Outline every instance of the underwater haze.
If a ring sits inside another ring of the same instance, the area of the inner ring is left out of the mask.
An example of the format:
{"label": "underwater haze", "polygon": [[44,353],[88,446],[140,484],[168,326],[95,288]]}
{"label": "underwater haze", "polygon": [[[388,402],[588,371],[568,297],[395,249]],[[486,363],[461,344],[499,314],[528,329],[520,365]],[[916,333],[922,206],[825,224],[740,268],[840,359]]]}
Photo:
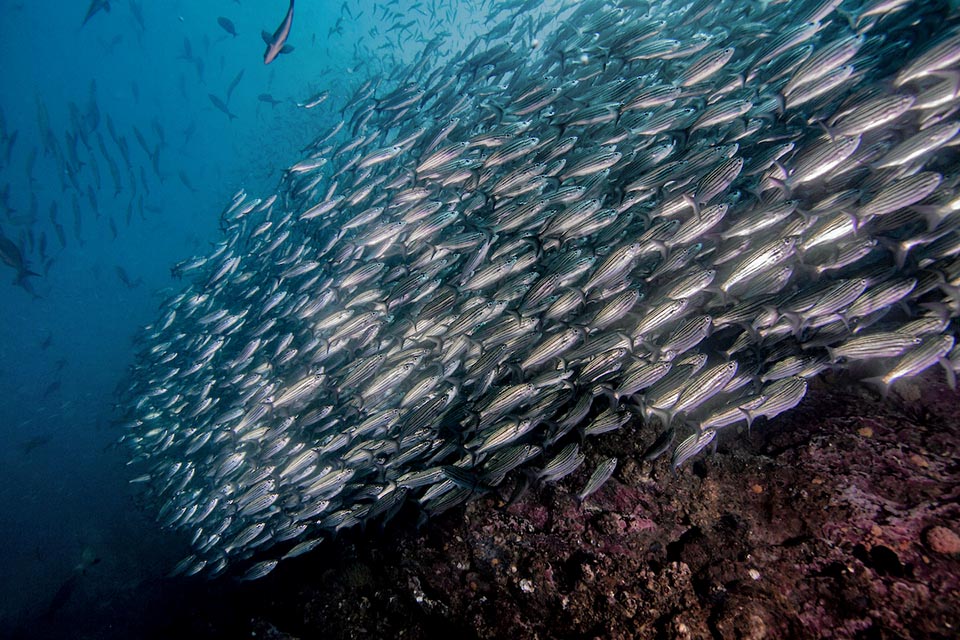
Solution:
{"label": "underwater haze", "polygon": [[85,0],[79,3],[3,2],[0,26],[0,337],[0,515],[0,632],[29,637],[146,633],[170,611],[148,611],[164,592],[242,589],[348,531],[367,532],[394,519],[422,523],[474,498],[579,478],[578,507],[618,473],[623,457],[587,461],[589,444],[613,431],[643,443],[642,465],[666,461],[675,473],[739,432],[760,427],[802,403],[820,374],[846,371],[885,398],[903,381],[936,367],[954,389],[960,364],[960,161],[960,15],[949,1],[869,0],[560,1]]}
{"label": "underwater haze", "polygon": [[[403,61],[422,45],[422,28],[386,31],[414,2],[339,4],[305,0],[297,3],[295,28],[288,42],[295,50],[264,66],[262,31],[274,32],[287,10],[287,1],[145,2],[13,2],[0,3],[0,62],[0,231],[18,250],[31,274],[21,278],[16,267],[0,263],[0,396],[0,427],[5,444],[0,450],[0,565],[0,629],[7,630],[53,613],[49,605],[69,607],[104,596],[104,589],[131,586],[169,572],[178,540],[156,535],[153,517],[138,510],[128,483],[127,452],[117,448],[117,394],[132,363],[138,329],[155,319],[159,302],[182,284],[170,274],[173,264],[208,251],[221,238],[219,214],[238,189],[268,193],[307,141],[340,119],[335,112],[359,83]],[[432,26],[452,30],[451,38],[466,36],[472,2],[451,4]],[[330,100],[309,110],[300,106],[325,90]],[[76,589],[62,604],[53,601],[62,586]],[[235,118],[217,109],[210,96],[219,98]],[[95,572],[77,569],[96,558]],[[412,16],[429,24],[422,10]]]}

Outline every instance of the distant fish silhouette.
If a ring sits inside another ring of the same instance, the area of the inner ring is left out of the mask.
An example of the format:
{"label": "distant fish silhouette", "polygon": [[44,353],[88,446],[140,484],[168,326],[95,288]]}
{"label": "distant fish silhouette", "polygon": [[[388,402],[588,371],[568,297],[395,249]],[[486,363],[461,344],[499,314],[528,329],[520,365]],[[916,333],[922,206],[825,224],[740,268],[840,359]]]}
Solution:
{"label": "distant fish silhouette", "polygon": [[82,23],[81,27],[85,26],[88,21],[97,13],[101,10],[108,12],[110,11],[110,4],[108,0],[92,0],[85,17]]}
{"label": "distant fish silhouette", "polygon": [[81,562],[74,568],[73,572],[62,584],[55,593],[42,618],[48,620],[54,616],[67,602],[78,584],[80,579],[85,573],[88,568],[100,562],[100,559],[96,556],[91,548],[85,548],[81,557]]}
{"label": "distant fish silhouette", "polygon": [[232,81],[229,86],[227,90],[227,102],[229,102],[231,98],[233,92],[236,88],[242,78],[244,73],[244,69],[241,69],[237,75]]}
{"label": "distant fish silhouette", "polygon": [[118,278],[127,288],[132,289],[143,284],[142,278],[137,278],[136,280],[132,280],[122,266],[116,264],[115,268]]}
{"label": "distant fish silhouette", "polygon": [[263,93],[258,96],[258,100],[261,102],[267,103],[274,107],[278,104],[282,104],[280,100],[276,100],[271,94]]}
{"label": "distant fish silhouette", "polygon": [[41,399],[46,399],[61,388],[61,383],[58,379],[49,384],[41,395]]}
{"label": "distant fish silhouette", "polygon": [[30,276],[37,276],[40,275],[30,269],[27,264],[19,247],[12,241],[0,232],[0,261],[15,269],[18,272],[14,283],[33,293],[26,278]]}
{"label": "distant fish silhouette", "polygon": [[50,435],[40,435],[29,439],[21,444],[22,455],[28,455],[34,450],[47,444],[50,442]]}
{"label": "distant fish silhouette", "polygon": [[180,181],[192,192],[197,193],[198,189],[193,185],[188,176],[182,169],[178,173]]}
{"label": "distant fish silhouette", "polygon": [[236,38],[238,34],[236,30],[235,26],[231,20],[225,17],[220,17],[216,18],[218,23],[226,32]]}
{"label": "distant fish silhouette", "polygon": [[226,104],[218,97],[213,94],[208,94],[209,98],[214,106],[219,110],[228,116],[230,120],[238,118],[237,116],[231,112]]}

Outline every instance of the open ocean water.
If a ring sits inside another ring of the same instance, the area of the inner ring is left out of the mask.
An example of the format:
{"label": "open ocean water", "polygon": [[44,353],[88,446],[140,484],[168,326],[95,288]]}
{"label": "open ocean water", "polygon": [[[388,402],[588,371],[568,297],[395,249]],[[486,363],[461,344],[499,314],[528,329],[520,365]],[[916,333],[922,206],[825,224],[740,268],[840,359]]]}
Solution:
{"label": "open ocean water", "polygon": [[[356,3],[300,2],[296,8],[295,52],[266,67],[261,31],[274,32],[287,10],[287,2],[144,2],[117,0],[90,5],[71,2],[2,2],[0,99],[2,134],[0,229],[19,249],[33,273],[18,287],[16,270],[3,265],[0,428],[6,445],[0,448],[2,559],[4,577],[0,582],[0,634],[90,603],[109,590],[127,588],[168,573],[179,541],[157,534],[153,516],[139,512],[124,449],[116,447],[116,401],[136,348],[132,341],[140,327],[156,319],[159,302],[182,285],[170,275],[173,264],[207,251],[220,239],[219,213],[237,190],[265,191],[275,186],[283,169],[297,160],[305,143],[340,119],[336,112],[356,85],[415,52],[422,34],[409,29],[398,37],[386,32],[406,7],[394,2],[388,15]],[[77,588],[57,611],[47,617],[56,592],[66,583]],[[326,90],[331,100],[309,111],[297,105]],[[237,118],[233,120],[215,107],[209,94],[220,97]],[[70,580],[92,554],[97,562],[80,580]],[[229,19],[237,35],[229,34],[217,19]],[[472,24],[460,15],[459,30]]]}

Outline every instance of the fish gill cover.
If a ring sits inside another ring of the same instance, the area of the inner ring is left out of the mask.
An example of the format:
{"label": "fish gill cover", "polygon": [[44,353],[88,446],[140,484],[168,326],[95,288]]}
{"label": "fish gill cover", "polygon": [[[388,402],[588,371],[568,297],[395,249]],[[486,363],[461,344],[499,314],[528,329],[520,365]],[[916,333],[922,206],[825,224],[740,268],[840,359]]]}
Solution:
{"label": "fish gill cover", "polygon": [[[840,1],[656,3],[598,0],[561,3],[547,10],[533,1],[492,3],[488,31],[458,47],[437,35],[408,64],[359,84],[341,109],[342,119],[307,142],[274,191],[236,194],[222,211],[223,240],[213,250],[174,267],[187,284],[165,301],[159,318],[145,329],[126,397],[123,439],[162,525],[186,533],[193,549],[175,572],[216,576],[231,570],[253,580],[346,527],[389,518],[408,502],[435,515],[500,486],[519,467],[543,481],[557,481],[582,464],[578,441],[618,429],[665,435],[660,446],[679,468],[731,430],[773,418],[801,402],[811,378],[832,368],[855,368],[884,394],[897,380],[942,364],[952,382],[960,360],[954,342],[960,280],[956,137],[960,35],[956,15],[942,4],[904,1],[841,6]],[[614,471],[607,460],[582,492],[588,494]]]}

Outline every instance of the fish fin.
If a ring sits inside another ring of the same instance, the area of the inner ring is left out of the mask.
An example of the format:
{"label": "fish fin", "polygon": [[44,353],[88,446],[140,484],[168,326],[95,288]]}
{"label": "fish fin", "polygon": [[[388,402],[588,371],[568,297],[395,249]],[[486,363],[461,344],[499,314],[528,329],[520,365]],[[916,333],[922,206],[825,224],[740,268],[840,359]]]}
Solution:
{"label": "fish fin", "polygon": [[843,208],[840,212],[847,216],[851,221],[853,228],[855,237],[858,234],[861,222],[862,222],[860,218],[856,212],[850,211]]}
{"label": "fish fin", "polygon": [[911,249],[909,246],[905,246],[904,242],[891,243],[895,246],[894,253],[895,263],[898,270],[902,270],[905,265]]}
{"label": "fish fin", "polygon": [[601,384],[598,388],[601,394],[607,397],[610,403],[610,408],[613,410],[618,410],[621,396],[608,384]]}
{"label": "fish fin", "polygon": [[851,11],[838,7],[833,11],[846,20],[847,24],[852,31],[856,31],[860,18]]}
{"label": "fish fin", "polygon": [[658,417],[663,427],[667,429],[670,428],[674,415],[672,411],[668,409],[663,409],[650,407],[646,407],[645,412],[648,417]]}
{"label": "fish fin", "polygon": [[960,287],[954,286],[946,282],[941,282],[938,286],[942,292],[953,300],[956,305],[960,306]]}
{"label": "fish fin", "polygon": [[262,31],[261,36],[265,44],[269,45],[271,43],[272,35],[266,31]]}
{"label": "fish fin", "polygon": [[515,504],[524,496],[531,486],[531,478],[529,474],[522,473],[518,476],[516,484],[509,498],[502,508],[505,511]]}
{"label": "fish fin", "polygon": [[660,240],[651,240],[650,242],[657,250],[662,260],[666,261],[669,255],[669,249],[665,243]]}
{"label": "fish fin", "polygon": [[950,311],[946,304],[934,301],[932,302],[924,302],[919,304],[918,306],[933,312],[945,323],[950,321],[952,316]]}
{"label": "fish fin", "polygon": [[853,333],[853,329],[851,325],[851,319],[847,317],[847,315],[841,312],[836,313],[831,315],[841,322],[844,326],[847,331]]}
{"label": "fish fin", "polygon": [[700,206],[696,198],[695,198],[689,194],[683,194],[682,199],[693,209],[694,213],[697,217],[699,221],[701,218]]}
{"label": "fish fin", "polygon": [[932,233],[937,227],[944,218],[945,208],[933,205],[912,205],[911,210],[923,216],[927,223],[927,231]]}
{"label": "fish fin", "polygon": [[826,125],[822,120],[818,120],[816,124],[820,126],[831,142],[835,142],[835,136],[831,128]]}
{"label": "fish fin", "polygon": [[280,53],[282,54],[286,54],[290,53],[294,51],[294,47],[292,45],[286,44],[281,48]]}
{"label": "fish fin", "polygon": [[888,383],[884,381],[882,376],[876,376],[878,377],[865,378],[861,382],[873,388],[879,392],[884,400],[888,397],[892,383]]}
{"label": "fish fin", "polygon": [[785,96],[781,93],[774,93],[773,98],[776,104],[776,113],[781,117],[785,115],[786,111],[786,100]]}
{"label": "fish fin", "polygon": [[907,316],[911,316],[912,310],[908,304],[906,299],[901,299],[895,303]]}
{"label": "fish fin", "polygon": [[825,347],[826,352],[827,351],[831,364],[836,364],[838,360],[838,357],[835,352],[836,347]]}
{"label": "fish fin", "polygon": [[795,337],[799,338],[804,326],[804,322],[801,314],[787,311],[780,312],[780,317],[786,319],[791,327]]}
{"label": "fish fin", "polygon": [[[773,184],[774,187],[781,193],[783,197],[788,198],[791,196],[791,192],[785,178],[781,179],[773,176],[767,176],[766,180]],[[786,174],[786,170],[778,162],[773,163],[778,166],[783,173]]]}
{"label": "fish fin", "polygon": [[[757,200],[758,204],[763,204],[764,200],[758,184],[756,187],[752,186],[745,186],[742,190]],[[710,236],[709,232],[707,235]]]}
{"label": "fish fin", "polygon": [[956,391],[957,387],[957,377],[951,361],[945,357],[941,357],[939,360],[939,364],[943,367],[946,375],[946,380],[948,385],[951,390]]}
{"label": "fish fin", "polygon": [[642,460],[650,462],[654,461],[669,449],[675,438],[675,429],[671,427],[662,431],[655,440],[642,454]]}

